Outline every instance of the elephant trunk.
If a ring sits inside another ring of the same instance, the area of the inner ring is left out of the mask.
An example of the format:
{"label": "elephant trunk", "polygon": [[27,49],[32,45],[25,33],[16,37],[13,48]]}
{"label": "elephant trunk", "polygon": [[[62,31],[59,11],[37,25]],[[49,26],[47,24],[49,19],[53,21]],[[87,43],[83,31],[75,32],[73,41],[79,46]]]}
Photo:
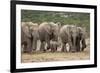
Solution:
{"label": "elephant trunk", "polygon": [[82,41],[82,50],[83,52],[86,47],[86,43],[84,38]]}
{"label": "elephant trunk", "polygon": [[39,35],[37,31],[33,31],[35,32],[32,32],[32,49],[35,51],[37,48],[37,40],[39,39]]}
{"label": "elephant trunk", "polygon": [[35,40],[33,38],[33,40],[32,48],[35,52],[37,48],[37,40]]}
{"label": "elephant trunk", "polygon": [[75,35],[72,39],[72,50],[70,51],[75,52],[76,52],[76,43],[77,41]]}

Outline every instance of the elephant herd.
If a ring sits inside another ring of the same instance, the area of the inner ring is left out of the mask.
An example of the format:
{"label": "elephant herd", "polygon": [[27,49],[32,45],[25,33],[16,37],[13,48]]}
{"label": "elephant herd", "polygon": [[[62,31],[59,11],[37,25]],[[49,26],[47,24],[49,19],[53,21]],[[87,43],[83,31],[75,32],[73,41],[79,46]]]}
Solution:
{"label": "elephant herd", "polygon": [[[53,52],[57,51],[57,49],[59,49],[60,46],[61,51],[64,52],[75,52],[84,51],[85,47],[86,49],[85,33],[84,29],[82,27],[78,27],[74,25],[70,25],[66,24],[67,25],[61,25],[60,23],[48,22],[44,22],[40,24],[29,22],[21,22],[21,48],[24,50],[21,52],[26,52],[31,53],[37,50],[38,45],[38,41],[37,43],[38,39],[40,41],[40,45],[39,49],[41,52],[45,52],[49,50]],[[69,50],[67,50],[67,46],[66,45],[67,45],[69,46]]]}

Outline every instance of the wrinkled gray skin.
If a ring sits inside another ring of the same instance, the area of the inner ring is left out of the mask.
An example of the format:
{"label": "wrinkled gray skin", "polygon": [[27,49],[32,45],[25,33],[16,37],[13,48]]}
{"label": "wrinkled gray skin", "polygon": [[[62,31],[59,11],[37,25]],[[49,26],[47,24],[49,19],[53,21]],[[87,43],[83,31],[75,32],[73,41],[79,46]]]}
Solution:
{"label": "wrinkled gray skin", "polygon": [[52,41],[51,39],[50,44],[51,52],[53,52],[57,51],[58,43],[57,41]]}
{"label": "wrinkled gray skin", "polygon": [[77,27],[79,34],[79,41],[82,45],[81,50],[80,48],[80,44],[79,47],[78,46],[77,51],[84,51],[84,50],[86,47],[86,43],[85,39],[86,35],[85,37],[86,33],[85,29],[81,28],[82,27]]}
{"label": "wrinkled gray skin", "polygon": [[[39,26],[39,30],[38,28],[39,32],[39,38],[41,43],[40,47],[40,51],[46,52],[45,51],[47,50],[45,49],[50,49],[50,40],[58,41],[58,28],[59,30],[58,24],[56,24],[52,22],[43,22],[45,23],[41,23]],[[47,48],[45,48],[45,46],[47,43]]]}
{"label": "wrinkled gray skin", "polygon": [[30,52],[32,47],[32,37],[31,33],[29,29],[29,25],[27,23],[23,22],[21,24],[21,46],[25,46],[23,48],[23,52]]}
{"label": "wrinkled gray skin", "polygon": [[83,35],[82,28],[81,27],[77,27],[73,25],[65,25],[61,27],[63,28],[60,29],[60,36],[62,43],[62,49],[63,53],[64,51],[68,51],[66,49],[66,44],[68,43],[70,47],[69,51],[73,52],[77,52],[80,51],[80,41],[82,44],[82,52],[86,46],[84,34]]}
{"label": "wrinkled gray skin", "polygon": [[32,36],[32,49],[34,52],[37,48],[37,42],[39,39],[38,26],[38,24],[34,23],[33,23],[30,28]]}
{"label": "wrinkled gray skin", "polygon": [[23,51],[26,52],[33,52],[31,51],[36,50],[37,46],[37,41],[39,37],[38,32],[38,25],[31,22],[22,22],[21,27],[21,41],[22,47],[24,44]]}

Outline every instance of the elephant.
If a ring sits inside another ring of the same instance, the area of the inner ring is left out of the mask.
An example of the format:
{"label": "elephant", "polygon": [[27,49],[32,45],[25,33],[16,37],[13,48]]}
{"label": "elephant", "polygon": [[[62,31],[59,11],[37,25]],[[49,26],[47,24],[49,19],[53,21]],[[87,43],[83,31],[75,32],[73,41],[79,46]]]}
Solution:
{"label": "elephant", "polygon": [[[39,38],[41,43],[40,47],[40,51],[46,52],[45,51],[50,49],[50,40],[57,41],[58,41],[58,35],[59,25],[55,23],[51,22],[44,22],[40,24],[38,29],[39,33]],[[47,43],[47,48],[45,48],[45,46]]]}
{"label": "elephant", "polygon": [[32,50],[35,51],[37,50],[37,42],[39,39],[38,26],[38,24],[37,23],[33,23],[30,28],[32,37]]}
{"label": "elephant", "polygon": [[38,32],[38,24],[37,23],[27,22],[22,22],[21,25],[21,41],[22,47],[24,45],[23,49],[25,53],[26,52],[33,52],[31,51],[36,50],[37,46],[37,41],[39,37]]}
{"label": "elephant", "polygon": [[77,48],[78,51],[84,51],[84,50],[86,47],[86,43],[85,39],[86,37],[86,33],[85,29],[84,29],[81,27],[77,27],[79,33],[79,37],[80,39],[79,40],[82,45],[81,50],[79,46],[79,49]]}
{"label": "elephant", "polygon": [[72,52],[79,52],[80,50],[80,43],[82,43],[82,49],[83,51],[86,46],[85,37],[83,36],[85,36],[81,27],[77,27],[74,25],[65,25],[61,27],[60,31],[59,35],[60,33],[60,36],[62,44],[62,50],[63,52],[67,51],[66,46],[67,42],[69,45],[69,49],[70,47],[69,51]]}
{"label": "elephant", "polygon": [[57,41],[52,41],[51,39],[50,44],[50,48],[52,53],[53,52],[57,51],[57,47],[59,46]]}
{"label": "elephant", "polygon": [[[23,49],[23,52],[30,52],[31,51],[32,41],[32,36],[30,31],[29,28],[28,22],[22,22],[21,25],[21,46]],[[25,47],[23,47],[23,46],[24,46]]]}

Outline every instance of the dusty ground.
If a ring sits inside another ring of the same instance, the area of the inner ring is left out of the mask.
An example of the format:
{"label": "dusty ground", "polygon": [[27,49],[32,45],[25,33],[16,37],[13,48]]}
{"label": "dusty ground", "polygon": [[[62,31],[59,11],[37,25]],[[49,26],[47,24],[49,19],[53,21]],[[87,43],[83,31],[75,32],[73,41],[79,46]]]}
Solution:
{"label": "dusty ground", "polygon": [[26,63],[30,62],[28,63],[33,62],[42,62],[55,61],[62,61],[75,60],[85,60],[90,58],[90,46],[89,41],[90,43],[89,39],[86,40],[87,46],[83,52],[74,53],[64,52],[53,52],[55,53],[49,52],[44,53],[40,52],[35,52],[31,54],[23,53],[22,54],[22,55],[21,59],[22,63]]}

